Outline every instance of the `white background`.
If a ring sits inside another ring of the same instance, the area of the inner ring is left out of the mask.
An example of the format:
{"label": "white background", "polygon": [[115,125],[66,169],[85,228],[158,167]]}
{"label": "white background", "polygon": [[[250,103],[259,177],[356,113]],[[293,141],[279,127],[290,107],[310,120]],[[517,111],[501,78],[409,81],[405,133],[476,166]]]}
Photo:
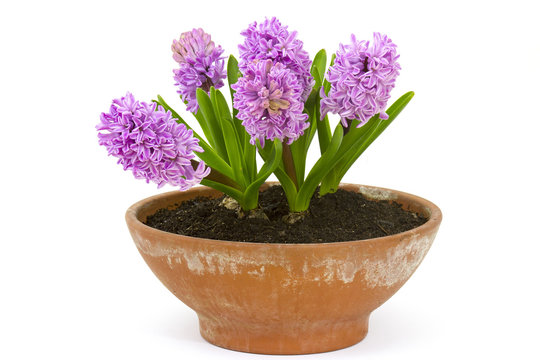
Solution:
{"label": "white background", "polygon": [[170,47],[173,38],[194,27],[203,27],[228,54],[238,54],[239,32],[252,22],[274,14],[299,35],[311,57],[323,46],[330,54],[354,32],[359,39],[370,39],[374,30],[387,33],[399,47],[402,69],[392,100],[410,89],[417,93],[413,101],[350,171],[343,181],[394,188],[422,196],[438,204],[445,215],[437,239],[418,271],[398,293],[372,315],[369,334],[363,342],[341,351],[305,357],[316,359],[508,359],[538,359],[539,307],[539,168],[540,31],[534,1],[350,1],[300,2],[271,0],[242,3],[201,1],[145,2],[9,1],[0,6],[0,104],[1,190],[0,305],[0,359],[258,359],[266,356],[232,352],[210,345],[199,336],[196,315],[162,286],[139,256],[124,223],[124,212],[133,202],[158,192],[154,186],[135,180],[98,146],[95,128],[100,112],[108,110],[111,100],[130,91],[139,99],[149,101],[159,93],[178,108],[182,108],[175,94]]}

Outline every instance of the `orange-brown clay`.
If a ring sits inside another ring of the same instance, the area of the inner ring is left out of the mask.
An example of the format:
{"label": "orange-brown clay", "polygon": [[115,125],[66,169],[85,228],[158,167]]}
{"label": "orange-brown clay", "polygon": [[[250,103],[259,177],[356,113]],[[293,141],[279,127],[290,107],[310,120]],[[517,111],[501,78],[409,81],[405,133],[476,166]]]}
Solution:
{"label": "orange-brown clay", "polygon": [[403,192],[360,185],[344,184],[341,188],[362,193],[373,199],[393,200],[403,204],[404,208],[423,214],[430,218],[424,225],[406,232],[390,236],[359,241],[315,244],[275,244],[243,243],[196,238],[164,232],[146,226],[143,221],[160,208],[165,208],[197,196],[220,196],[220,192],[204,187],[197,187],[185,192],[174,191],[142,200],[129,208],[126,217],[129,229],[139,251],[153,272],[170,291],[198,314],[201,334],[210,343],[230,349],[248,352],[270,354],[300,354],[330,351],[350,346],[362,340],[367,335],[369,314],[393,295],[414,272],[430,248],[442,219],[441,211],[429,201]]}

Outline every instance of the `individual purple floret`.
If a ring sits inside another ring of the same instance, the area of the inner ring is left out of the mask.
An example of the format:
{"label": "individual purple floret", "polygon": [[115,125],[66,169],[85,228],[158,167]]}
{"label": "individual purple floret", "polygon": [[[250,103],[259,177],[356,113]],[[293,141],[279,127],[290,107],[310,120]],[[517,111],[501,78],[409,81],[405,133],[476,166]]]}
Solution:
{"label": "individual purple floret", "polygon": [[243,74],[247,67],[255,60],[265,60],[269,59],[276,63],[281,63],[288,69],[297,76],[299,84],[301,85],[301,98],[305,103],[314,85],[314,80],[310,72],[310,68],[312,63],[307,52],[303,48],[303,42],[296,38],[296,31],[289,33],[287,26],[283,26],[275,17],[269,20],[267,19],[257,26],[257,22],[252,23],[247,29],[241,32],[245,39],[243,44],[239,45],[240,60],[239,67]]}
{"label": "individual purple floret", "polygon": [[105,131],[98,134],[99,144],[106,147],[109,154],[118,158],[118,163],[123,165],[124,170],[131,170],[136,178],[157,183],[159,188],[167,183],[171,185],[180,187],[180,190],[186,190],[199,183],[210,172],[210,168],[206,168],[204,162],[200,162],[196,169],[192,166],[191,160],[195,158],[194,152],[204,152],[198,144],[199,140],[193,137],[193,133],[183,124],[176,123],[169,111],[165,111],[160,105],[156,110],[156,104],[136,101],[132,94],[128,92],[125,97],[113,100],[109,113],[101,113],[101,123],[96,126],[98,131]]}
{"label": "individual purple floret", "polygon": [[216,47],[209,34],[205,33],[202,29],[194,29],[189,32],[182,33],[179,40],[174,40],[171,48],[173,52],[173,59],[178,62],[180,68],[173,70],[174,78],[179,89],[177,91],[181,96],[184,101],[187,101],[187,110],[193,112],[197,112],[198,108],[198,104],[196,98],[196,92],[197,88],[201,88],[208,93],[212,85],[217,89],[224,85],[223,80],[226,76],[224,69],[224,57],[221,56],[223,50],[220,45]]}
{"label": "individual purple floret", "polygon": [[341,44],[336,54],[334,65],[329,68],[326,78],[332,86],[327,97],[321,88],[321,112],[322,118],[329,112],[340,114],[342,124],[346,127],[354,119],[359,121],[359,127],[367,122],[372,116],[379,114],[380,119],[388,119],[385,109],[401,67],[397,61],[399,57],[396,50],[396,45],[385,35],[374,33],[374,41],[371,47],[368,41],[357,41],[355,36],[351,35],[352,45]]}
{"label": "individual purple floret", "polygon": [[280,63],[273,64],[272,60],[250,62],[244,71],[244,75],[232,87],[235,91],[233,104],[238,111],[238,117],[251,137],[250,143],[255,145],[257,138],[263,147],[266,138],[272,140],[276,138],[289,144],[302,135],[304,130],[309,126],[307,114],[303,113],[304,104],[301,98],[302,92],[302,86],[293,72]]}

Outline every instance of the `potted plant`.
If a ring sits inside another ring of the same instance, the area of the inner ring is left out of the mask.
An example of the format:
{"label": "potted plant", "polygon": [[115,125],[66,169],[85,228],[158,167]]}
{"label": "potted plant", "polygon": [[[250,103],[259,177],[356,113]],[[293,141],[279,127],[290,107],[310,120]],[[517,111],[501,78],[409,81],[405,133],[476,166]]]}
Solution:
{"label": "potted plant", "polygon": [[[440,210],[429,201],[403,192],[362,185],[339,184],[345,173],[372,142],[385,130],[414,96],[410,91],[386,108],[400,69],[396,47],[387,36],[375,33],[373,42],[359,41],[352,35],[351,44],[340,46],[327,68],[326,50],[318,51],[312,62],[299,39],[276,19],[251,24],[243,33],[244,41],[239,47],[240,61],[229,55],[226,67],[222,51],[201,28],[184,33],[172,43],[173,58],[179,64],[173,75],[181,98],[200,125],[204,136],[198,134],[160,95],[151,103],[137,101],[130,93],[113,101],[109,112],[101,114],[99,141],[133,176],[162,185],[169,184],[181,189],[139,201],[129,208],[126,215],[127,224],[137,247],[147,264],[168,289],[199,315],[201,335],[213,344],[234,350],[273,354],[297,354],[330,351],[355,344],[366,337],[370,313],[396,292],[418,267],[432,243],[442,218]],[[307,152],[316,134],[318,138],[321,156],[310,170],[306,169]],[[227,78],[233,107],[232,111],[221,89]],[[327,113],[339,114],[340,120],[332,132]],[[216,218],[223,214],[232,224],[218,235],[216,229],[226,220]],[[384,211],[403,216],[403,220],[373,216]],[[277,184],[266,182],[272,172],[278,178]],[[263,160],[262,166],[257,166],[257,153]],[[342,206],[345,197],[352,205]],[[190,222],[198,216],[198,226]],[[354,220],[363,213],[363,220]]]}

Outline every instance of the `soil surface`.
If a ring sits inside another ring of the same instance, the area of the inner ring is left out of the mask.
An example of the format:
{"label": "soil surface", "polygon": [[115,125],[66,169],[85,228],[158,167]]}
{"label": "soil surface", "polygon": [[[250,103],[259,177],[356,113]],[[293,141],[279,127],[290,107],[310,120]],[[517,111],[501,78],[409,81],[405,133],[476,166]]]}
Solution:
{"label": "soil surface", "polygon": [[428,220],[420,215],[403,210],[401,205],[394,202],[367,200],[362,194],[340,190],[335,193],[319,197],[317,193],[313,197],[308,212],[300,219],[290,219],[286,198],[280,186],[273,186],[260,194],[259,203],[261,208],[257,217],[240,216],[237,211],[227,208],[223,203],[224,197],[216,199],[198,198],[183,203],[173,210],[161,209],[147,219],[146,225],[168,232],[197,237],[233,241],[271,243],[317,243],[361,240],[400,233],[422,225]]}

